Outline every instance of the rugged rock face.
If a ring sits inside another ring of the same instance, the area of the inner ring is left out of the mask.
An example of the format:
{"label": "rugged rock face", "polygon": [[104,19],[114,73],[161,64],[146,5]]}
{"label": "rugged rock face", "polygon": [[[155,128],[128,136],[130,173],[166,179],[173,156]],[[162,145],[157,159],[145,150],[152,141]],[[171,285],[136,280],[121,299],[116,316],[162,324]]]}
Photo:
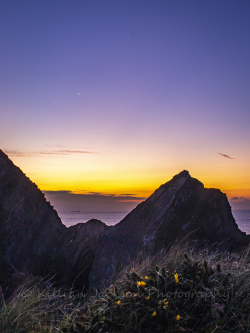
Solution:
{"label": "rugged rock face", "polygon": [[4,260],[12,265],[19,271],[25,274],[44,275],[48,274],[47,258],[56,254],[58,250],[58,241],[66,228],[62,223],[56,212],[50,204],[46,200],[43,194],[37,187],[37,186],[28,179],[19,168],[14,165],[2,151],[0,151],[0,255]]}
{"label": "rugged rock face", "polygon": [[203,184],[189,175],[188,171],[184,171],[172,178],[172,180],[161,186],[146,200],[139,205],[119,223],[109,230],[99,245],[95,258],[92,270],[90,274],[90,285],[93,287],[99,287],[104,280],[107,284],[111,283],[112,277],[115,271],[119,270],[119,265],[123,264],[135,259],[140,251],[149,254],[154,254],[161,249],[170,245],[174,240],[186,237],[193,240],[198,240],[204,243],[211,244],[216,243],[216,247],[222,250],[232,250],[237,248],[244,244],[249,244],[249,236],[239,230],[231,212],[231,208],[225,195],[220,190],[204,188]]}
{"label": "rugged rock face", "polygon": [[140,204],[117,225],[109,227],[97,219],[66,228],[62,223],[56,212],[35,184],[30,181],[19,168],[14,165],[0,149],[0,285],[5,287],[9,286],[12,291],[27,275],[38,276],[52,276],[57,286],[63,285],[74,286],[79,289],[90,287],[95,288],[110,284],[115,272],[119,271],[119,266],[135,259],[139,253],[153,254],[170,245],[177,239],[187,237],[211,244],[216,243],[216,247],[223,250],[233,250],[250,243],[250,237],[239,230],[232,215],[230,206],[225,194],[216,189],[206,189],[201,182],[191,177],[187,171],[183,171],[158,189],[146,200]]}
{"label": "rugged rock face", "polygon": [[88,285],[88,276],[94,259],[95,253],[99,240],[105,232],[108,227],[100,221],[96,220],[92,220],[84,224],[78,224],[69,228],[63,225],[57,213],[45,198],[44,195],[30,179],[17,167],[12,162],[0,149],[0,271],[0,285],[6,288],[12,288],[16,281],[20,281],[29,275],[38,276],[52,276],[57,285],[70,285],[74,282],[76,287],[81,288]]}
{"label": "rugged rock face", "polygon": [[61,279],[61,283],[59,284],[71,285],[73,284],[77,289],[88,288],[88,279],[99,243],[100,239],[104,236],[107,231],[109,227],[101,221],[96,219],[92,219],[85,223],[79,223],[75,225],[68,228],[64,233],[63,242],[61,247],[62,255],[66,260],[67,264],[67,268],[62,270],[60,273]]}

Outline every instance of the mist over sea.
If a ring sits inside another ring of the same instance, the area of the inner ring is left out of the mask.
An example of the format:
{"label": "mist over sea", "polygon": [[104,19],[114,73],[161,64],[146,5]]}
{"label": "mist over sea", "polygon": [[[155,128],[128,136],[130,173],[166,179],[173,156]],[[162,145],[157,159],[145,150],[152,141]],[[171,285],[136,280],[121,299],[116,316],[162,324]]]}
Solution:
{"label": "mist over sea", "polygon": [[[80,212],[69,212],[61,213],[60,216],[61,219],[64,224],[69,227],[69,226],[74,225],[80,222],[86,222],[93,218],[100,220],[108,225],[114,225],[121,221],[129,212],[101,212],[85,213],[78,211]],[[233,210],[233,214],[236,221],[240,229],[250,235],[250,210]]]}

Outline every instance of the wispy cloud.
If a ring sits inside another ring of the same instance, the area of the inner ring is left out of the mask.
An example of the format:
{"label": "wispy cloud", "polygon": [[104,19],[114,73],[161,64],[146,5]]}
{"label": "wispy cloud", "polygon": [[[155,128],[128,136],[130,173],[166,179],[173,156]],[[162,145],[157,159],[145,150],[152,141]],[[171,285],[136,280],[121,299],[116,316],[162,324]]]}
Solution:
{"label": "wispy cloud", "polygon": [[85,150],[80,150],[60,149],[49,150],[35,151],[26,151],[14,150],[10,150],[6,149],[8,150],[3,150],[8,156],[23,157],[29,157],[37,155],[64,155],[83,154],[96,154],[96,152]]}
{"label": "wispy cloud", "polygon": [[135,196],[135,194],[120,194],[123,196]]}
{"label": "wispy cloud", "polygon": [[241,196],[240,197],[236,196],[229,199],[229,201],[233,210],[239,210],[237,209],[244,210],[249,210],[250,208],[250,198],[245,197]]}
{"label": "wispy cloud", "polygon": [[47,144],[43,146],[47,147],[51,147],[50,148],[52,147],[56,148],[54,147],[59,148],[65,148],[65,146],[58,144]]}
{"label": "wispy cloud", "polygon": [[226,158],[231,159],[235,159],[235,158],[228,156],[230,155],[220,153],[216,153]]}
{"label": "wispy cloud", "polygon": [[250,202],[250,199],[246,198],[242,196],[240,197],[232,197],[230,200],[238,202]]}
{"label": "wispy cloud", "polygon": [[120,202],[125,202],[122,200],[142,201],[146,199],[146,197],[138,197],[134,194],[115,194],[111,193],[95,192],[83,190],[81,191],[86,193],[76,193],[72,191],[68,190],[59,190],[57,191],[42,191],[46,194],[57,196],[66,196],[70,195],[72,197],[80,197],[85,198],[89,197],[90,198],[109,199],[114,200]]}
{"label": "wispy cloud", "polygon": [[38,154],[48,154],[63,155],[80,154],[91,154],[95,152],[83,150],[72,150],[60,149],[62,150],[58,150],[44,151],[38,152]]}
{"label": "wispy cloud", "polygon": [[97,212],[98,211],[102,212],[107,211],[111,212],[114,211],[124,211],[129,212],[138,204],[147,198],[141,197],[122,195],[118,195],[110,193],[93,192],[81,193],[74,193],[70,191],[64,190],[66,191],[43,191],[46,197],[56,209],[59,213],[65,211]]}

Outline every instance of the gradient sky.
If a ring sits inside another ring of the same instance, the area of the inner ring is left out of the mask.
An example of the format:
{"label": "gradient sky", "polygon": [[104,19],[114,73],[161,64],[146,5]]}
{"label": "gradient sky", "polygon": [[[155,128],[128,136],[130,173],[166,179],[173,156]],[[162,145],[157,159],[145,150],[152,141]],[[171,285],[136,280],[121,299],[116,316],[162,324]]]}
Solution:
{"label": "gradient sky", "polygon": [[250,60],[250,0],[218,0],[118,0],[66,0],[9,0],[0,2],[0,148],[46,193],[53,205],[54,198],[65,200],[65,208],[72,197],[80,197],[97,209],[103,210],[104,201],[109,199],[105,209],[124,209],[126,203],[134,205],[185,168],[208,187],[219,188],[227,194],[234,209],[250,209]]}

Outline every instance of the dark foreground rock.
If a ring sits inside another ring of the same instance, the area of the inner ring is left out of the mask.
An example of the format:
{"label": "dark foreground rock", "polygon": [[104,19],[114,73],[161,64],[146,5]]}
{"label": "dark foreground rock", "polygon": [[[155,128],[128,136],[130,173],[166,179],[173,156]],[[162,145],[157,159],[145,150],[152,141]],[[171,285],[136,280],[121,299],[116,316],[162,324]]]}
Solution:
{"label": "dark foreground rock", "polygon": [[62,255],[66,260],[67,265],[65,269],[61,270],[60,275],[61,279],[60,284],[71,285],[78,289],[83,289],[88,288],[88,279],[99,243],[101,239],[105,234],[109,228],[106,224],[101,221],[96,219],[93,219],[85,223],[79,223],[68,228],[64,234],[63,242],[61,247],[61,251]]}
{"label": "dark foreground rock", "polygon": [[16,281],[24,280],[28,276],[52,277],[55,284],[59,286],[66,285],[71,286],[74,282],[78,289],[88,285],[88,277],[94,258],[96,249],[100,238],[108,227],[100,221],[92,220],[84,224],[80,224],[67,228],[62,222],[54,208],[45,199],[44,195],[30,179],[0,150],[0,284],[4,289],[9,288],[13,289]]}
{"label": "dark foreground rock", "polygon": [[233,217],[229,203],[225,194],[217,189],[208,189],[199,181],[191,177],[187,171],[183,171],[179,174],[174,176],[172,180],[161,186],[146,200],[139,205],[119,223],[109,230],[107,234],[100,244],[98,248],[90,275],[90,286],[98,288],[104,284],[109,285],[115,273],[123,265],[136,259],[139,253],[144,253],[147,255],[153,255],[162,249],[167,247],[176,240],[185,238],[191,240],[198,240],[200,244],[214,245],[217,249],[232,251],[249,244],[250,239],[244,232],[240,231]]}
{"label": "dark foreground rock", "polygon": [[78,289],[90,288],[98,288],[110,284],[114,275],[124,265],[137,258],[140,252],[151,256],[164,248],[169,246],[176,240],[186,238],[197,240],[202,244],[215,244],[217,249],[232,251],[249,244],[249,236],[239,230],[232,215],[226,195],[216,189],[206,189],[201,182],[191,177],[187,171],[183,171],[158,189],[146,200],[140,204],[117,225],[108,227],[102,222],[94,219],[68,228],[63,225],[57,213],[34,183],[30,181],[18,167],[0,150],[0,285],[5,289],[14,290],[15,286],[29,276],[51,277],[56,286],[73,286]]}
{"label": "dark foreground rock", "polygon": [[48,273],[47,261],[49,256],[55,255],[58,250],[58,241],[66,228],[62,223],[57,213],[44,197],[43,193],[38,189],[36,185],[29,180],[19,168],[14,165],[2,151],[0,151],[0,256],[7,262],[14,266],[16,270],[23,272],[24,274],[45,275]]}

